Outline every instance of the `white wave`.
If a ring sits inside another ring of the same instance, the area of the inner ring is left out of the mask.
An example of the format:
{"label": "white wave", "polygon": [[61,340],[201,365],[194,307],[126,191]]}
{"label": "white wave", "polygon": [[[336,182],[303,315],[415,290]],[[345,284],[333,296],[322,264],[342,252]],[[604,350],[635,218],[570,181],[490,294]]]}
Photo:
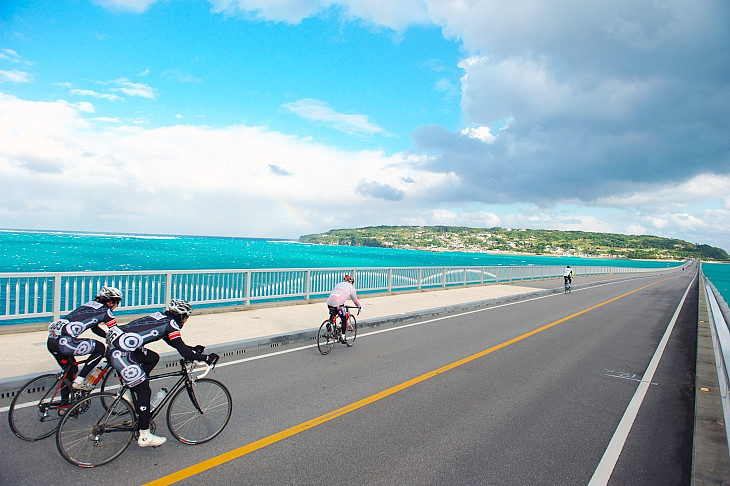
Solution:
{"label": "white wave", "polygon": [[89,237],[87,236],[97,237],[124,238],[149,239],[154,240],[171,240],[180,238],[179,236],[171,235],[157,235],[135,234],[122,234],[112,233],[90,232],[77,232],[65,231],[43,230],[8,229],[0,229],[0,232],[19,234],[25,233],[36,234],[40,234],[63,235],[76,237],[77,236]]}

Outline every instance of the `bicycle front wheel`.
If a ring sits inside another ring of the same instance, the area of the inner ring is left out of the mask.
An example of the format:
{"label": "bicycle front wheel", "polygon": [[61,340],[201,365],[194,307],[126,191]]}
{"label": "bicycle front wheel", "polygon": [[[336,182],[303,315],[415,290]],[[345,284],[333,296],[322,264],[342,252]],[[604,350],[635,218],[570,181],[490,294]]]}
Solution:
{"label": "bicycle front wheel", "polygon": [[131,406],[124,400],[110,393],[100,393],[87,396],[76,402],[60,422],[56,435],[57,448],[63,457],[70,463],[80,467],[96,467],[110,462],[123,453],[134,438],[137,431],[137,422]]}
{"label": "bicycle front wheel", "polygon": [[334,345],[335,337],[335,325],[331,324],[329,320],[325,320],[321,325],[318,332],[317,339],[317,345],[319,350],[321,354],[325,355],[329,353],[332,349]]}
{"label": "bicycle front wheel", "polygon": [[192,382],[192,388],[182,387],[172,398],[167,410],[167,425],[172,435],[181,442],[187,444],[198,444],[206,442],[217,436],[226,426],[230,418],[232,410],[232,398],[227,388],[221,383],[213,379],[203,378]]}
{"label": "bicycle front wheel", "polygon": [[[9,409],[8,419],[10,428],[17,437],[29,441],[36,441],[50,436],[55,432],[62,415],[69,407],[69,402],[63,403],[61,392],[63,381],[59,379],[59,374],[45,374],[31,380],[20,389],[13,399]],[[70,398],[72,392],[68,390]]]}
{"label": "bicycle front wheel", "polygon": [[347,328],[345,334],[346,344],[349,348],[353,345],[357,335],[357,325],[355,317],[352,315],[348,315],[348,321]]}

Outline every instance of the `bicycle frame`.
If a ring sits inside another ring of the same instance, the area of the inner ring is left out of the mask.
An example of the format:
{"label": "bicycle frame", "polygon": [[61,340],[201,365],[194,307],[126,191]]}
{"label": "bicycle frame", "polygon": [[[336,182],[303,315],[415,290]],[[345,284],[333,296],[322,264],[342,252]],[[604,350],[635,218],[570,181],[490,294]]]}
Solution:
{"label": "bicycle frame", "polygon": [[[188,395],[197,410],[202,413],[202,411],[192,390],[192,381],[195,379],[190,376],[191,372],[195,369],[196,363],[192,362],[189,370],[185,359],[181,359],[179,362],[181,366],[180,370],[171,371],[148,377],[150,382],[179,375],[178,381],[168,390],[168,392],[159,404],[150,410],[150,420],[154,419],[169,401],[182,386],[186,387],[188,391]],[[117,398],[113,403],[117,403],[121,398],[123,394],[129,388],[125,383],[121,389]],[[207,375],[207,370],[202,376]]]}
{"label": "bicycle frame", "polygon": [[[340,306],[345,308],[345,319],[349,319],[350,315],[350,309],[358,309],[358,311],[357,315],[359,315],[360,311],[360,309],[356,306],[342,305],[344,306]],[[341,320],[341,317],[338,312],[338,314],[334,314],[332,317],[332,323],[335,324],[337,323],[337,319],[339,316]]]}
{"label": "bicycle frame", "polygon": [[[140,432],[139,417],[135,407],[123,397],[129,387],[123,383],[117,394],[105,392],[89,395],[76,402],[61,420],[56,433],[56,445],[62,456],[70,463],[80,467],[94,467],[106,464],[120,456],[132,441],[137,440]],[[177,382],[170,387],[171,391],[150,411],[151,431],[155,430],[153,419],[157,418],[164,408],[167,412],[167,427],[174,437],[182,443],[194,445],[206,442],[217,436],[230,421],[233,402],[230,393],[224,385],[216,380],[205,377],[214,365],[208,365],[203,374],[193,378],[192,373],[197,364],[181,359],[179,369],[149,377],[150,382],[172,377],[178,377]],[[187,400],[183,391],[184,386],[187,393]],[[195,396],[202,389],[201,396]]]}
{"label": "bicycle frame", "polygon": [[[11,429],[16,436],[22,439],[30,441],[40,440],[52,434],[55,429],[55,425],[60,419],[76,402],[89,394],[92,390],[78,390],[73,388],[74,377],[70,370],[81,365],[86,361],[67,358],[62,358],[60,372],[38,375],[23,385],[15,394],[8,411],[8,422]],[[110,368],[107,362],[102,369],[96,384],[101,382]],[[58,411],[58,417],[51,412]]]}
{"label": "bicycle frame", "polygon": [[[44,394],[38,402],[41,407],[41,411],[44,413],[49,409],[54,409],[69,408],[77,398],[85,394],[90,393],[90,391],[81,391],[73,389],[73,381],[74,377],[69,372],[74,365],[78,367],[85,364],[85,360],[77,361],[68,362],[63,366],[62,370],[58,375],[57,381],[53,388],[49,389],[48,393]],[[48,404],[44,404],[43,400],[49,397],[54,397],[60,395],[64,386],[68,388],[69,396],[69,401],[66,405],[56,406]],[[110,368],[108,362],[100,374],[97,383],[101,383],[104,377]],[[32,405],[23,405],[27,407]]]}

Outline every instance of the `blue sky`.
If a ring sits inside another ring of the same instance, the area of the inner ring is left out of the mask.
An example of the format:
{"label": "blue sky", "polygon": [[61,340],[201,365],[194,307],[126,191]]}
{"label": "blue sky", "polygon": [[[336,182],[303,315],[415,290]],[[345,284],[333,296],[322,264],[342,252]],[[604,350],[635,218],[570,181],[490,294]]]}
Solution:
{"label": "blue sky", "polygon": [[388,224],[493,226],[651,234],[730,248],[730,6],[724,1],[606,2],[599,1],[527,2],[405,0],[394,3],[375,0],[137,0],[5,1],[0,7],[0,227],[15,228],[293,238],[334,228]]}

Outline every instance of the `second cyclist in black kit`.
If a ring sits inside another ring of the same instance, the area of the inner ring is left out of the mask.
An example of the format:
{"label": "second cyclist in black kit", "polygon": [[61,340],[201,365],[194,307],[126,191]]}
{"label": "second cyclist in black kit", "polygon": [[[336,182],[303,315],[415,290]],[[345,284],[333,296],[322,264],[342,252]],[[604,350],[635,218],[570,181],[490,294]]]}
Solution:
{"label": "second cyclist in black kit", "polygon": [[133,321],[121,327],[114,327],[107,335],[108,344],[107,359],[128,387],[134,392],[136,409],[138,413],[140,434],[138,444],[142,447],[156,447],[165,443],[166,438],[154,435],[149,431],[151,391],[148,376],[159,360],[159,355],[153,351],[145,348],[145,344],[162,339],[177,350],[182,357],[189,360],[204,361],[208,364],[215,364],[220,357],[215,353],[203,354],[204,346],[200,345],[193,347],[186,345],[181,338],[180,331],[192,312],[192,307],[187,301],[172,299],[164,312],[157,312],[150,315]]}

